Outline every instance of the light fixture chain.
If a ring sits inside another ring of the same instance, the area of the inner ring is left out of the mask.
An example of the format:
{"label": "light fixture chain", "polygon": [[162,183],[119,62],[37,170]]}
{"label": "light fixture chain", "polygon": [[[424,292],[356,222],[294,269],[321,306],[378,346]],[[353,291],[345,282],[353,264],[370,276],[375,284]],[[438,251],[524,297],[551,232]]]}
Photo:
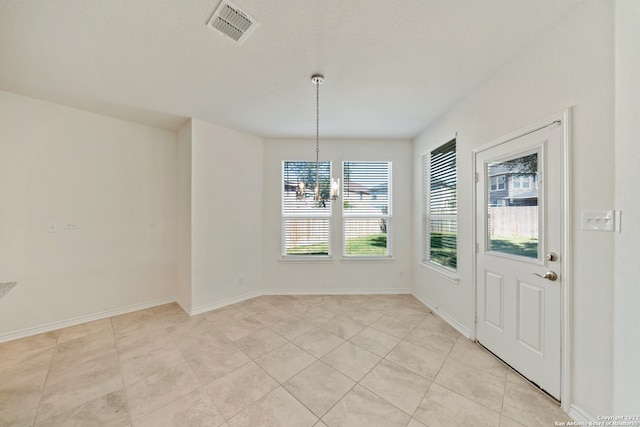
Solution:
{"label": "light fixture chain", "polygon": [[316,201],[320,199],[320,194],[319,171],[319,91],[320,81],[316,81],[316,180],[315,197]]}

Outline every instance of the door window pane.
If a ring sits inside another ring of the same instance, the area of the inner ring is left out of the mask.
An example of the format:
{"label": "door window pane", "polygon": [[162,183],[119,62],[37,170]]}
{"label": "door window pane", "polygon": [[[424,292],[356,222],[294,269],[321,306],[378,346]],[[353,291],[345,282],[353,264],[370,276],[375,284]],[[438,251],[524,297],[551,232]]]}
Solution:
{"label": "door window pane", "polygon": [[[537,259],[539,251],[539,218],[538,187],[537,183],[538,175],[538,152],[502,162],[495,162],[487,164],[487,180],[489,184],[487,194],[488,207],[487,218],[488,250],[513,255]],[[502,189],[493,183],[503,182]]]}

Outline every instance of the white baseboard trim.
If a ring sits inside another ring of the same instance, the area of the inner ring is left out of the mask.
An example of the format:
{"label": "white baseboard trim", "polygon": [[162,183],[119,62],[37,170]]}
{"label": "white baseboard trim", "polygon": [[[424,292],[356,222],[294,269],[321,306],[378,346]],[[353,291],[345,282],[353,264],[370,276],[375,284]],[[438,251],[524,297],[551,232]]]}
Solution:
{"label": "white baseboard trim", "polygon": [[255,291],[250,293],[224,300],[212,303],[199,306],[192,308],[188,314],[192,316],[204,313],[213,310],[221,308],[240,302],[263,295],[265,293],[262,291]]}
{"label": "white baseboard trim", "polygon": [[285,289],[270,289],[262,291],[262,295],[378,295],[401,294],[411,294],[411,289],[407,288],[397,288],[393,289],[315,289],[303,290],[295,289],[297,290]]}
{"label": "white baseboard trim", "polygon": [[425,297],[418,293],[413,292],[414,297],[415,297],[431,310],[448,323],[465,337],[470,339],[472,335],[470,330],[456,320],[445,312],[438,308],[435,304]]}
{"label": "white baseboard trim", "polygon": [[582,425],[589,425],[589,423],[595,423],[600,420],[598,420],[594,417],[589,414],[581,408],[574,405],[570,405],[569,409],[568,416],[574,420],[584,424]]}
{"label": "white baseboard trim", "polygon": [[93,321],[154,307],[170,303],[175,302],[175,297],[165,297],[141,303],[119,308],[107,310],[60,321],[53,322],[39,326],[24,329],[8,333],[0,334],[0,343],[15,340],[72,326]]}

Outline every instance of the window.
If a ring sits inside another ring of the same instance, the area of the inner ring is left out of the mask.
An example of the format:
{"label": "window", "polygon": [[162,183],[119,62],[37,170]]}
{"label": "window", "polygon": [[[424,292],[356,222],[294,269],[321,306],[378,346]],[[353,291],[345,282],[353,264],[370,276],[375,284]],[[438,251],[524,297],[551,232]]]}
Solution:
{"label": "window", "polygon": [[342,192],[343,234],[343,256],[348,257],[377,257],[390,256],[391,208],[391,162],[360,162],[348,161],[343,163],[343,188]]}
{"label": "window", "polygon": [[530,189],[531,187],[530,183],[531,181],[531,177],[530,175],[522,176],[524,175],[520,175],[518,176],[513,176],[512,179],[512,183],[513,189]]}
{"label": "window", "polygon": [[491,191],[504,190],[506,187],[506,178],[503,174],[499,176],[495,176],[490,178],[490,189]]}
{"label": "window", "polygon": [[[329,257],[331,253],[331,200],[314,201],[314,193],[316,174],[316,163],[307,161],[283,161],[282,224],[282,257],[299,257],[320,256]],[[320,193],[327,199],[330,191],[331,162],[319,162],[319,171]],[[303,181],[307,186],[301,192],[299,185]]]}
{"label": "window", "polygon": [[423,156],[424,188],[424,198],[425,204],[423,222],[423,262],[440,266],[456,271],[457,265],[457,191],[456,140],[454,139]]}

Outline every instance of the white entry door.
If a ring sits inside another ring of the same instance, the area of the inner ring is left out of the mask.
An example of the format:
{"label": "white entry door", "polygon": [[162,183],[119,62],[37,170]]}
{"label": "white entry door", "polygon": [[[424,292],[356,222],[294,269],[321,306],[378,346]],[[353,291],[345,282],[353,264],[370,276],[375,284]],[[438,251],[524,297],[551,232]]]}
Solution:
{"label": "white entry door", "polygon": [[563,249],[563,170],[562,127],[557,121],[551,125],[476,153],[477,184],[476,188],[477,272],[476,336],[479,342],[549,394],[560,401],[561,367],[561,300]]}

